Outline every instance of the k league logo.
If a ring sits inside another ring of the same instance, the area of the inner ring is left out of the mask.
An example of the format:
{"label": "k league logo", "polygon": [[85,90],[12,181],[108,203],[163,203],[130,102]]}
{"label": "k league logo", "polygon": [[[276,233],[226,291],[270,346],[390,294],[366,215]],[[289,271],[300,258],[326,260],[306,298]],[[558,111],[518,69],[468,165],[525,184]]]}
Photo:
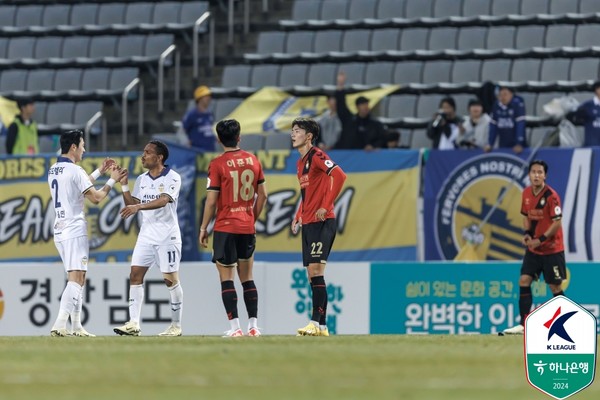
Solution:
{"label": "k league logo", "polygon": [[529,314],[525,321],[525,361],[528,381],[532,386],[556,399],[564,399],[584,389],[593,382],[596,364],[596,350],[597,346],[596,319],[588,310],[564,296],[556,296]]}

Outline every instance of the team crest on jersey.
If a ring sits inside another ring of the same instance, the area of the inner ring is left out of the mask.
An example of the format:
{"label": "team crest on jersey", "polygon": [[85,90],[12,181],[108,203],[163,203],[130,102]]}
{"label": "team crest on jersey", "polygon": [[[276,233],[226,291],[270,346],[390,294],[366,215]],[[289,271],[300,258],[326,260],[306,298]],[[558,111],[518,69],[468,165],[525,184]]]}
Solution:
{"label": "team crest on jersey", "polygon": [[[444,183],[437,199],[434,213],[435,235],[436,243],[440,256],[444,259],[452,260],[467,241],[477,243],[477,252],[487,260],[507,260],[521,258],[523,250],[520,242],[522,236],[521,193],[523,188],[529,184],[527,169],[522,159],[508,154],[486,154],[467,160],[452,171]],[[490,214],[486,224],[479,231],[477,226]],[[503,199],[494,211],[493,208],[499,198]]]}
{"label": "team crest on jersey", "polygon": [[82,257],[81,264],[84,268],[85,267],[88,265],[88,258],[89,257],[86,256]]}
{"label": "team crest on jersey", "polygon": [[542,197],[540,201],[540,205],[543,207],[546,203],[546,202],[545,198]]}
{"label": "team crest on jersey", "polygon": [[165,188],[163,183],[161,183],[158,187],[158,191],[161,193],[163,193]]}

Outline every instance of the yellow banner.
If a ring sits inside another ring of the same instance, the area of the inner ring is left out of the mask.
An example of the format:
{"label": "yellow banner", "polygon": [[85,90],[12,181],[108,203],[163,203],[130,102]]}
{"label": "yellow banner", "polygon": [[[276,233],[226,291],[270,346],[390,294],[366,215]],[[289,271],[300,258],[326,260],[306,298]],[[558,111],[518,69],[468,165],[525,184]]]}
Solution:
{"label": "yellow banner", "polygon": [[[240,122],[243,133],[260,133],[276,131],[287,131],[291,129],[291,122],[298,117],[315,117],[324,113],[327,109],[326,96],[293,96],[275,87],[265,87],[250,96],[226,117],[235,119]],[[390,85],[385,87],[351,94],[347,94],[347,103],[350,110],[356,113],[355,100],[358,96],[368,97],[371,107],[375,106],[382,98],[399,89],[400,85]]]}
{"label": "yellow banner", "polygon": [[1,124],[7,127],[12,123],[16,115],[19,114],[19,110],[17,106],[17,103],[4,97],[0,96],[0,120]]}

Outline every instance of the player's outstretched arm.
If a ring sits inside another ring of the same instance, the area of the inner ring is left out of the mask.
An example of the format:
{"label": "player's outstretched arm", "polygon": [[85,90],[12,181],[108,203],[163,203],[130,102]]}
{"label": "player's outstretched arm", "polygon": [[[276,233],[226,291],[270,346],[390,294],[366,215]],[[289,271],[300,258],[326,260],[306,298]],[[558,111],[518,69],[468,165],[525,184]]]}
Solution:
{"label": "player's outstretched arm", "polygon": [[123,199],[126,206],[138,204],[140,203],[140,201],[132,196],[130,189],[128,185],[128,171],[125,169],[126,174],[125,175],[119,182],[121,185]]}
{"label": "player's outstretched arm", "polygon": [[125,219],[135,214],[141,210],[151,210],[161,208],[165,206],[172,201],[171,197],[165,194],[161,194],[158,198],[147,203],[143,203],[137,202],[134,198],[133,200],[135,203],[131,205],[126,205],[120,212],[121,218]]}
{"label": "player's outstretched arm", "polygon": [[257,197],[253,208],[254,218],[254,222],[256,222],[260,215],[266,203],[268,195],[266,188],[266,183],[262,182],[264,183],[258,185],[257,193]]}
{"label": "player's outstretched arm", "polygon": [[219,192],[215,191],[208,191],[204,209],[203,217],[202,222],[200,227],[199,238],[199,244],[204,248],[208,248],[208,234],[207,229],[210,222],[215,215],[217,203]]}
{"label": "player's outstretched arm", "polygon": [[94,204],[97,204],[105,198],[108,194],[114,185],[116,181],[120,180],[125,173],[126,175],[126,170],[124,170],[114,165],[113,164],[110,176],[112,176],[101,189],[97,190],[93,187],[85,193],[85,197],[89,200]]}
{"label": "player's outstretched arm", "polygon": [[103,161],[102,165],[91,173],[89,177],[92,183],[94,183],[98,178],[109,170],[111,170],[115,165],[116,167],[116,162],[112,159],[107,157]]}

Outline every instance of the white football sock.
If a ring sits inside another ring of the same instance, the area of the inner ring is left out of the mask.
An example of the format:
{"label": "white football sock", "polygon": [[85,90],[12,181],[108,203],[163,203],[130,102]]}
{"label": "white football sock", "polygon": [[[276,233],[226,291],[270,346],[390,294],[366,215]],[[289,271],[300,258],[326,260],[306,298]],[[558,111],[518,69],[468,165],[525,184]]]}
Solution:
{"label": "white football sock", "polygon": [[174,326],[181,327],[182,308],[183,298],[183,291],[180,282],[177,282],[176,284],[169,288],[172,316],[172,323]]}
{"label": "white football sock", "polygon": [[143,284],[139,285],[131,285],[129,293],[129,309],[130,321],[140,324],[140,317],[142,305],[144,301],[144,288]]}
{"label": "white football sock", "polygon": [[249,318],[248,325],[248,330],[250,330],[252,328],[258,328],[257,322],[257,318]]}
{"label": "white football sock", "polygon": [[242,328],[240,328],[239,318],[235,318],[230,320],[229,320],[232,332],[233,331],[234,331]]}
{"label": "white football sock", "polygon": [[327,325],[320,325],[320,330],[326,330],[327,329]]}
{"label": "white football sock", "polygon": [[82,308],[83,300],[83,286],[80,292],[80,294],[79,299],[75,306],[73,313],[71,315],[71,319],[72,329],[74,330],[78,330],[82,328],[81,319]]}
{"label": "white football sock", "polygon": [[66,286],[61,296],[59,312],[57,319],[54,324],[52,329],[66,329],[66,324],[69,317],[73,312],[81,294],[82,288],[80,285],[73,281],[69,281]]}

